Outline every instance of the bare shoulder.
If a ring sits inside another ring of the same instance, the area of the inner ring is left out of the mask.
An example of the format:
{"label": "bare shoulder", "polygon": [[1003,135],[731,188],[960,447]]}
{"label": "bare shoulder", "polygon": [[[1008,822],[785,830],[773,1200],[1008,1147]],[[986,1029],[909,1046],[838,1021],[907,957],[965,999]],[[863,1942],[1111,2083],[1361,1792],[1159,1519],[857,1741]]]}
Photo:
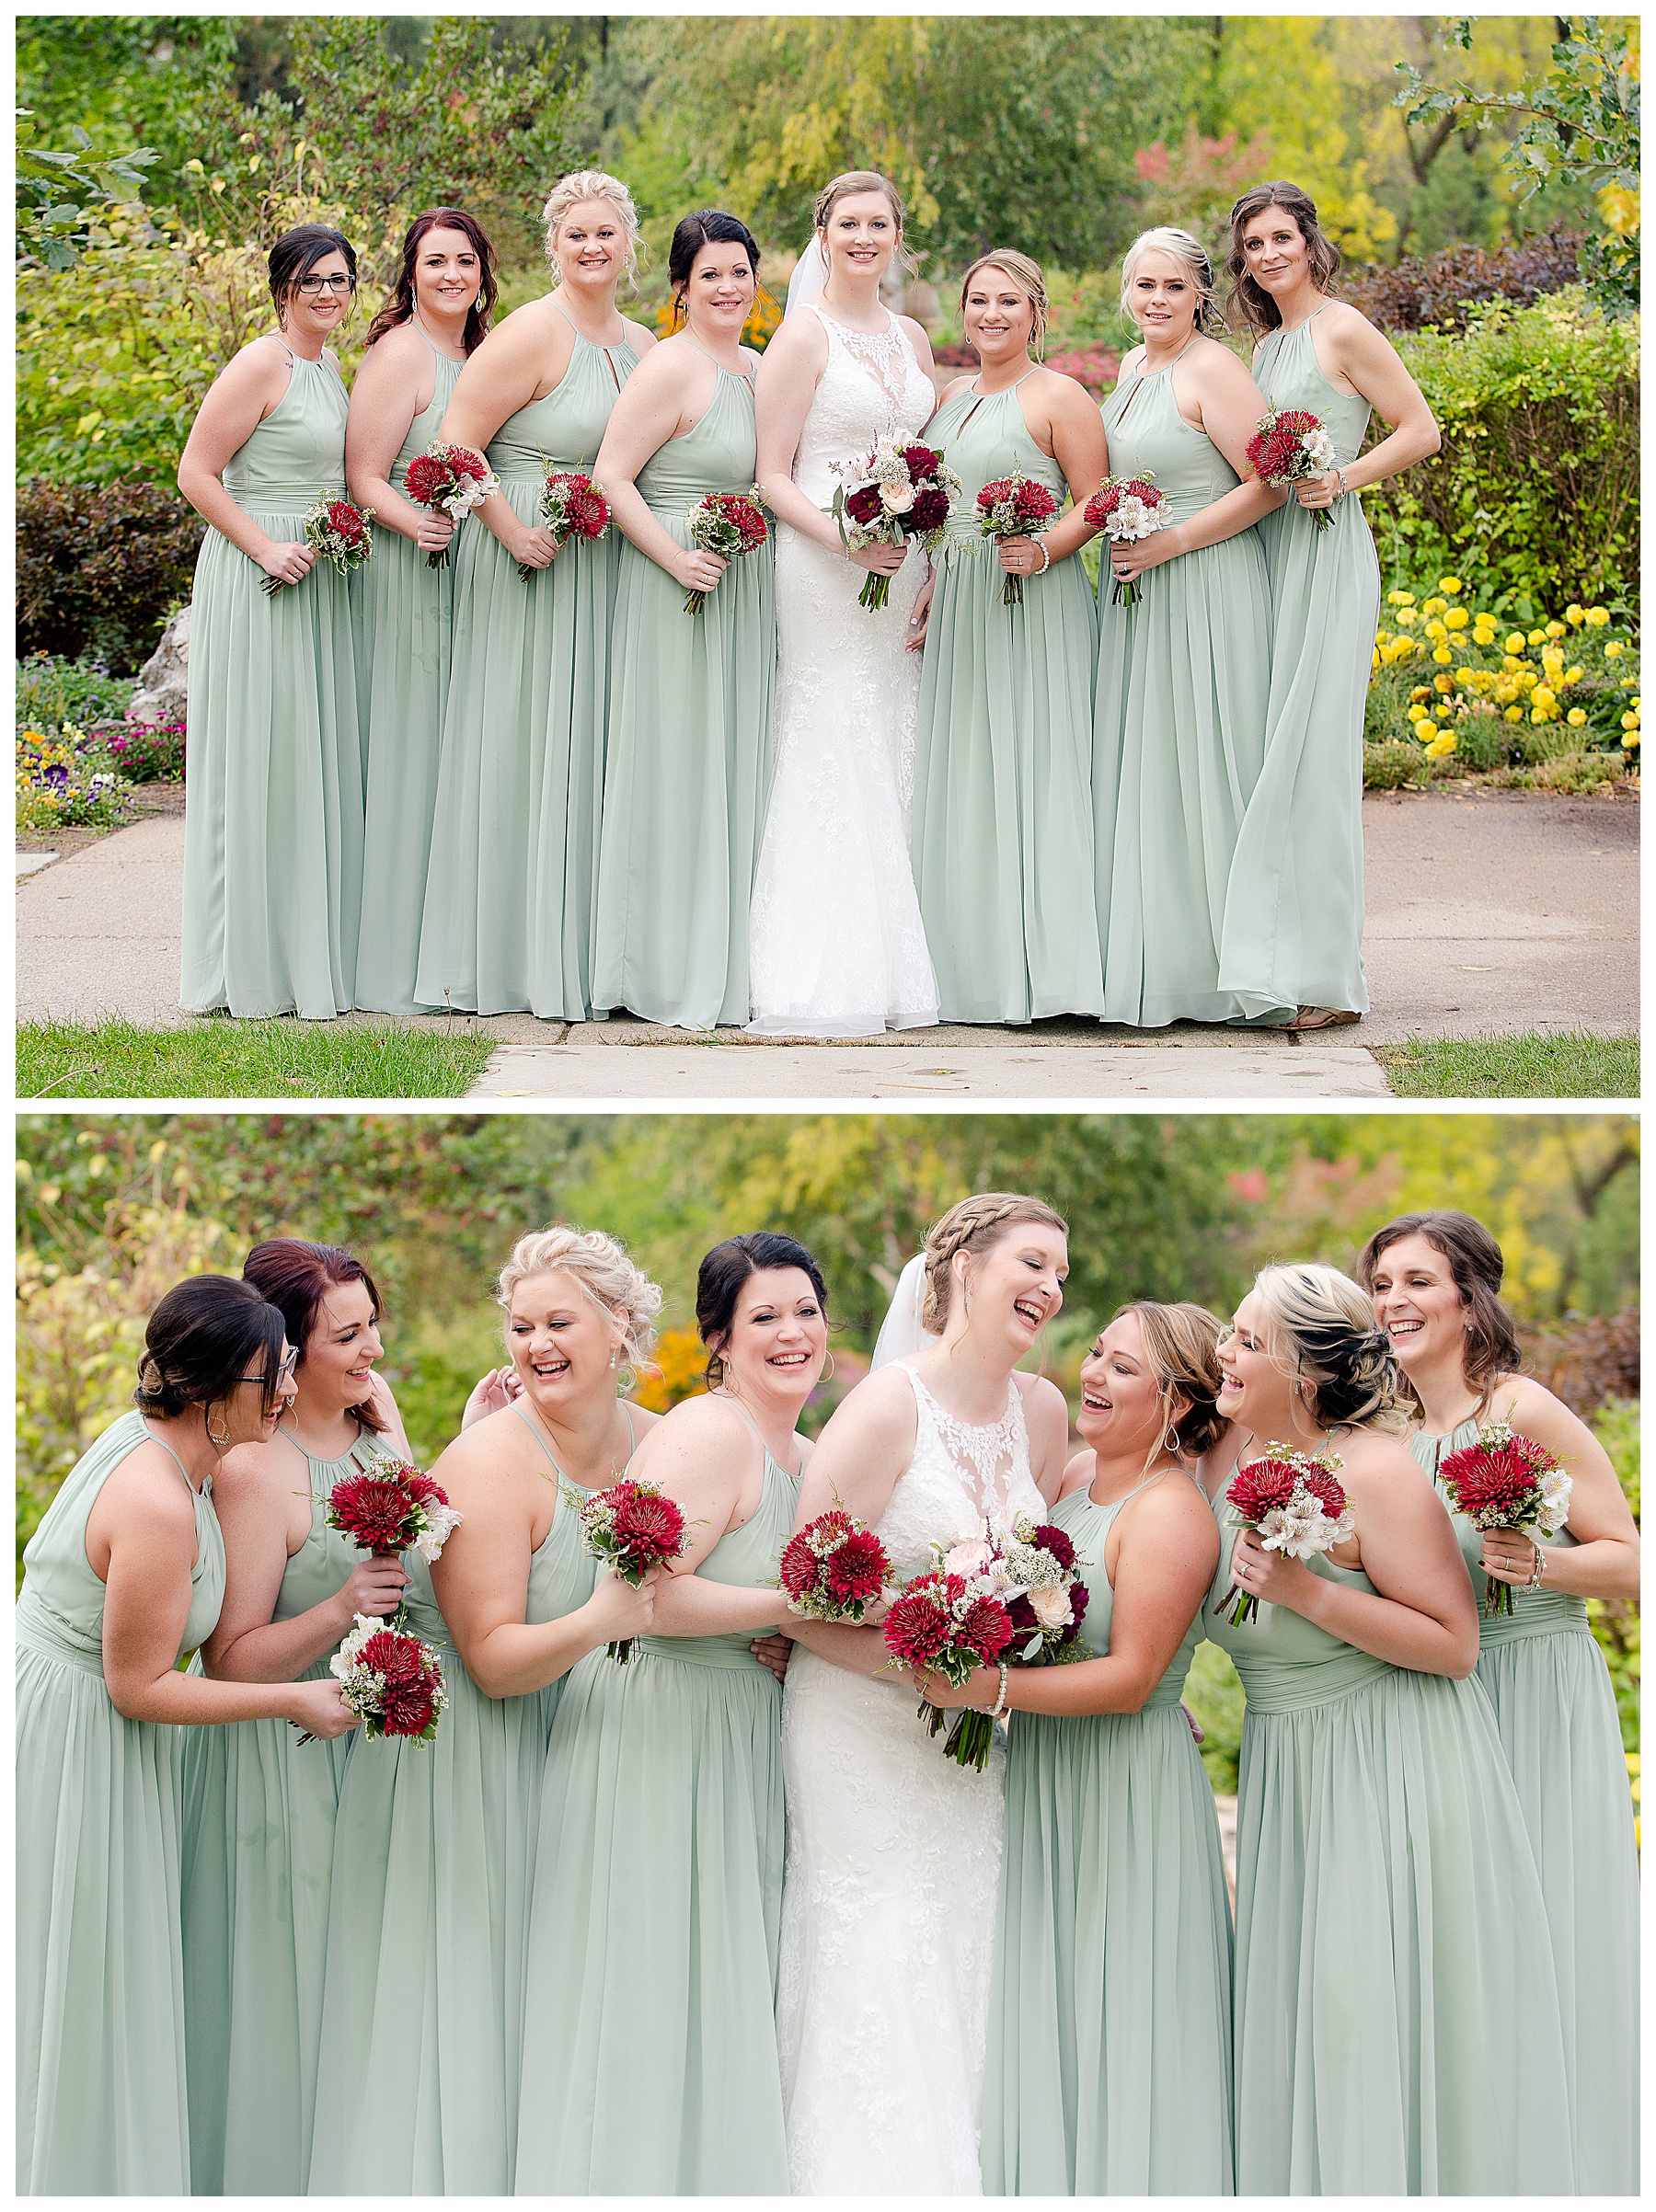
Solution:
{"label": "bare shoulder", "polygon": [[539,1450],[513,1405],[497,1409],[457,1434],[443,1450],[432,1469],[442,1471],[440,1479],[472,1482],[529,1465]]}
{"label": "bare shoulder", "polygon": [[1066,1465],[1062,1478],[1058,1494],[1060,1498],[1089,1486],[1096,1476],[1097,1468],[1096,1454],[1091,1448],[1087,1448],[1075,1455]]}
{"label": "bare shoulder", "polygon": [[642,358],[645,353],[655,348],[659,341],[659,333],[644,325],[624,316],[622,320],[627,341],[630,343]]}
{"label": "bare shoulder", "polygon": [[842,1427],[854,1427],[868,1438],[884,1437],[901,1441],[914,1433],[916,1417],[914,1387],[903,1361],[895,1361],[871,1372],[850,1392],[830,1419]]}
{"label": "bare shoulder", "polygon": [[1133,1515],[1142,1528],[1205,1540],[1211,1534],[1217,1541],[1218,1527],[1211,1506],[1194,1479],[1174,1471],[1144,1491],[1135,1506]]}
{"label": "bare shoulder", "polygon": [[769,339],[764,357],[786,363],[790,361],[826,361],[828,341],[821,317],[814,313],[798,311],[786,316]]}
{"label": "bare shoulder", "polygon": [[138,1446],[113,1469],[106,1480],[94,1509],[107,1502],[121,1518],[139,1513],[145,1523],[165,1529],[168,1533],[195,1532],[195,1510],[190,1492],[169,1451],[152,1438]]}
{"label": "bare shoulder", "polygon": [[1202,345],[1195,349],[1190,359],[1199,380],[1214,390],[1233,389],[1253,384],[1251,370],[1228,346],[1214,338],[1207,338]]}
{"label": "bare shoulder", "polygon": [[940,397],[940,404],[952,398],[970,386],[973,376],[970,373],[962,373],[955,376],[944,386]]}
{"label": "bare shoulder", "polygon": [[1083,384],[1070,374],[1042,365],[1038,389],[1054,418],[1079,421],[1096,417],[1098,411],[1097,404]]}
{"label": "bare shoulder", "polygon": [[1335,1450],[1341,1462],[1340,1480],[1354,1503],[1375,1506],[1396,1498],[1418,1499],[1433,1496],[1432,1482],[1401,1438],[1375,1429],[1363,1429],[1337,1440]]}

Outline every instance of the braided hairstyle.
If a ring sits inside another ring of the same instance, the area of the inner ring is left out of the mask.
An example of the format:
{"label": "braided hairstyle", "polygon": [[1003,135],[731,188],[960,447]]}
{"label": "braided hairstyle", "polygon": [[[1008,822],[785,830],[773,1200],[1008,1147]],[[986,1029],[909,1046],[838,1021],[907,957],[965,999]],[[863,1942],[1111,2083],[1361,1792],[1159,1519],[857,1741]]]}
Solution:
{"label": "braided hairstyle", "polygon": [[952,1260],[962,1250],[973,1258],[982,1256],[1018,1222],[1036,1222],[1068,1236],[1068,1224],[1056,1209],[1040,1198],[1021,1194],[992,1192],[974,1195],[957,1203],[928,1231],[925,1242],[926,1287],[922,1313],[922,1326],[932,1335],[941,1335],[949,1320],[953,1287]]}
{"label": "braided hairstyle", "polygon": [[[1195,1457],[1208,1451],[1229,1428],[1229,1421],[1217,1414],[1216,1400],[1225,1377],[1216,1354],[1224,1325],[1206,1309],[1186,1301],[1169,1304],[1138,1300],[1121,1306],[1111,1321],[1132,1314],[1138,1318],[1146,1355],[1157,1372],[1161,1401],[1162,1437],[1172,1427],[1181,1453]],[[1175,1421],[1172,1403],[1180,1394],[1189,1402],[1185,1413]]]}
{"label": "braided hairstyle", "polygon": [[1399,1434],[1408,1427],[1407,1388],[1387,1335],[1374,1324],[1373,1303],[1357,1283],[1329,1265],[1308,1263],[1264,1267],[1254,1284],[1265,1319],[1268,1348],[1280,1370],[1308,1389],[1307,1406],[1321,1427],[1363,1425]]}

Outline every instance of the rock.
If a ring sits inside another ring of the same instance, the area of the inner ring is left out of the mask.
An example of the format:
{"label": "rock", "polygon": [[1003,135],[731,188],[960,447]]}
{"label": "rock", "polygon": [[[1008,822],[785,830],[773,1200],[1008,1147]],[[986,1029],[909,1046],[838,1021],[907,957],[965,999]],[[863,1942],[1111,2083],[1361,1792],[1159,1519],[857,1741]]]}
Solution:
{"label": "rock", "polygon": [[140,687],[127,708],[127,719],[148,724],[181,723],[186,717],[189,649],[191,609],[188,603],[168,621],[155,651],[140,672]]}

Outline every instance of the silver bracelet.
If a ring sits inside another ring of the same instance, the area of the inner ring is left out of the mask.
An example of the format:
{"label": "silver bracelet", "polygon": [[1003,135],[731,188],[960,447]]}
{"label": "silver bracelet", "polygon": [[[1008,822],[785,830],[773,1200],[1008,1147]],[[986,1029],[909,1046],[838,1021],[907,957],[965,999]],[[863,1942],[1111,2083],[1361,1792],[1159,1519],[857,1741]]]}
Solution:
{"label": "silver bracelet", "polygon": [[1543,1585],[1547,1554],[1544,1547],[1537,1542],[1534,1545],[1535,1561],[1528,1582],[1524,1586],[1529,1592],[1538,1590]]}
{"label": "silver bracelet", "polygon": [[1038,576],[1046,572],[1051,564],[1050,550],[1043,538],[1037,542],[1042,556],[1042,564],[1041,568],[1032,573]]}
{"label": "silver bracelet", "polygon": [[1347,495],[1349,488],[1344,467],[1337,467],[1336,472],[1340,484],[1340,490],[1336,497],[1342,499]]}
{"label": "silver bracelet", "polygon": [[1005,1710],[1008,1681],[1008,1668],[1006,1663],[1003,1661],[999,1663],[1000,1681],[998,1698],[990,1716],[993,1723],[999,1719]]}

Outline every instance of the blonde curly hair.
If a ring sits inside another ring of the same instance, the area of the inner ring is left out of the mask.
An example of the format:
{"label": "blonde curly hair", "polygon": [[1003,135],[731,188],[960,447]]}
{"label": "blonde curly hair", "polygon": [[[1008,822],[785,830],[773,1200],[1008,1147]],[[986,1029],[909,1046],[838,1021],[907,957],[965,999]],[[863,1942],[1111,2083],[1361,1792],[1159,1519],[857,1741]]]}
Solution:
{"label": "blonde curly hair", "polygon": [[584,169],[566,175],[555,185],[544,206],[542,217],[546,257],[550,267],[557,272],[556,246],[560,228],[574,207],[584,202],[605,201],[613,206],[627,237],[624,271],[636,288],[638,264],[639,221],[632,196],[625,184],[612,175],[596,169]]}
{"label": "blonde curly hair", "polygon": [[627,1319],[623,1350],[627,1366],[636,1370],[648,1362],[655,1342],[654,1322],[663,1304],[663,1291],[635,1265],[621,1243],[602,1231],[582,1232],[569,1226],[556,1225],[521,1236],[499,1276],[495,1293],[498,1303],[510,1314],[512,1290],[523,1279],[556,1271],[569,1275],[581,1290],[612,1319]]}
{"label": "blonde curly hair", "polygon": [[956,1254],[962,1251],[976,1258],[993,1248],[1010,1229],[1020,1222],[1035,1222],[1068,1236],[1068,1222],[1042,1199],[1026,1195],[994,1192],[974,1195],[955,1204],[927,1232],[924,1245],[926,1283],[922,1316],[924,1329],[939,1335],[948,1323],[953,1286],[951,1264]]}

